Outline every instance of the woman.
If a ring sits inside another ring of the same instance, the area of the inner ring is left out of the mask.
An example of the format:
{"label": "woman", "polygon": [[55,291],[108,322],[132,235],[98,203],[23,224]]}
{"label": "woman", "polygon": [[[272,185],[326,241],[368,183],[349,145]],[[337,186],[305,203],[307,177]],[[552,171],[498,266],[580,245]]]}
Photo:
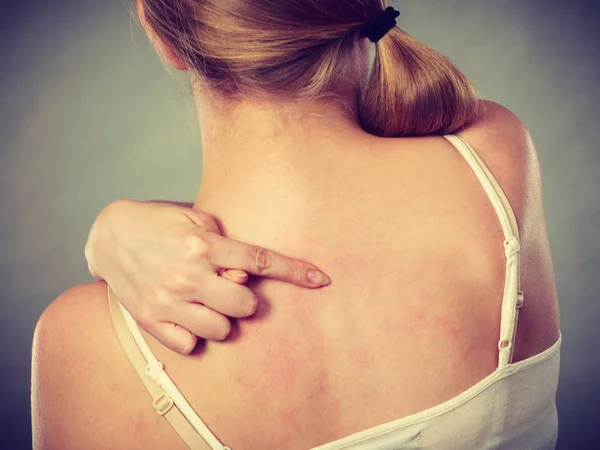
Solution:
{"label": "woman", "polygon": [[[134,298],[133,291],[117,290],[137,274],[115,271],[104,276],[115,292],[102,281],[74,288],[61,295],[42,315],[34,336],[32,410],[35,448],[209,448],[216,449],[519,448],[538,449],[555,447],[557,432],[555,397],[561,341],[554,279],[543,214],[539,166],[531,137],[517,117],[497,104],[477,100],[466,78],[447,60],[394,27],[398,13],[380,1],[274,2],[261,0],[228,2],[226,7],[206,0],[139,0],[138,13],[158,52],[174,67],[189,72],[202,126],[204,175],[193,209],[217,218],[222,225],[198,240],[194,252],[203,256],[214,276],[205,278],[178,308],[168,308],[168,290],[161,289],[158,301],[132,313],[147,328],[152,314],[189,330],[199,311],[190,301],[200,297],[205,315],[213,314],[219,291],[249,303],[245,286],[216,275],[226,269],[249,269],[234,262],[245,243],[312,262],[332,278],[322,289],[308,289],[266,278],[254,278],[246,284],[258,301],[253,317],[238,321],[225,341],[210,341],[186,355],[177,354],[140,329],[119,301],[120,295]],[[154,253],[167,255],[158,267],[170,275],[180,273],[166,246],[156,246]],[[140,257],[137,253],[119,254],[119,238],[106,238],[115,260]],[[369,42],[376,42],[377,53],[372,73],[368,69]],[[183,222],[173,222],[161,230],[181,236]],[[249,305],[238,317],[246,317],[255,306]]]}

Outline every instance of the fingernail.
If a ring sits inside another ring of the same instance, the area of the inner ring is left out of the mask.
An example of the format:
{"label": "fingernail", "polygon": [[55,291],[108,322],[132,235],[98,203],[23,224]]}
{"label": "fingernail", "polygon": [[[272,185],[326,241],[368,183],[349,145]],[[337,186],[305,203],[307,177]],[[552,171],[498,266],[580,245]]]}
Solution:
{"label": "fingernail", "polygon": [[308,273],[308,278],[310,282],[323,286],[323,285],[327,285],[331,282],[329,278],[324,274],[318,271],[314,270],[309,270]]}
{"label": "fingernail", "polygon": [[247,277],[247,273],[246,272],[241,270],[235,269],[236,270],[231,270],[230,274],[231,273],[236,279],[242,279]]}

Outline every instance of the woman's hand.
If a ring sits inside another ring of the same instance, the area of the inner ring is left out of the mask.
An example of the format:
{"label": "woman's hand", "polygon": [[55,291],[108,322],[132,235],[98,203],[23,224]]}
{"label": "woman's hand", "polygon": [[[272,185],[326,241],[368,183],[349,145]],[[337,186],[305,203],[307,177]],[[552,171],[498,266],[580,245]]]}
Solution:
{"label": "woman's hand", "polygon": [[[329,283],[328,278],[310,264],[283,256],[272,251],[221,236],[217,225],[212,216],[175,202],[142,202],[134,200],[117,200],[105,208],[96,219],[86,243],[85,254],[90,272],[94,277],[105,280],[125,307],[143,329],[171,350],[188,355],[195,347],[199,337],[212,340],[224,340],[232,328],[228,316],[238,318],[250,317],[255,312],[257,300],[251,290],[244,286],[248,279],[248,273],[288,282],[308,288],[315,288]],[[308,276],[313,270],[322,275],[322,284],[317,278],[314,283]]]}

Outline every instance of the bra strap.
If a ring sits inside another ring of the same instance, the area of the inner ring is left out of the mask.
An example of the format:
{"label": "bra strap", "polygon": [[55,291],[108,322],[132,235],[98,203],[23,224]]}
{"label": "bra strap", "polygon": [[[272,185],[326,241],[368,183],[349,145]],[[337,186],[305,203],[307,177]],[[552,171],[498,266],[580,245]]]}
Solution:
{"label": "bra strap", "polygon": [[513,356],[519,309],[523,304],[524,298],[520,283],[520,243],[518,226],[514,212],[506,195],[489,169],[473,148],[464,140],[456,135],[445,135],[444,138],[450,142],[459,152],[467,162],[477,177],[487,194],[498,216],[505,237],[504,246],[504,251],[506,259],[506,271],[504,289],[501,310],[500,337],[498,344],[499,355],[498,360],[498,369],[503,368],[511,362]]}
{"label": "bra strap", "polygon": [[177,433],[190,449],[197,450],[212,450],[211,446],[206,443],[187,420],[178,407],[164,389],[157,383],[147,376],[146,372],[147,362],[128,329],[126,321],[119,302],[108,286],[108,299],[110,312],[115,330],[119,341],[134,369],[153,399],[153,404],[154,408],[158,414],[166,418]]}

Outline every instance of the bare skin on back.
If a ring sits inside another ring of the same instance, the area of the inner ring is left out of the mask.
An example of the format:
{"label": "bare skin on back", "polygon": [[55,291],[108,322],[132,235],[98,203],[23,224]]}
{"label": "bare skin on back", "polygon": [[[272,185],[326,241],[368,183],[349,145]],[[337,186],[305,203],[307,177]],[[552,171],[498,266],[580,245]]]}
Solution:
{"label": "bare skin on back", "polygon": [[[195,207],[218,218],[227,236],[309,261],[322,269],[332,278],[332,285],[312,291],[269,279],[252,279],[248,284],[260,299],[255,317],[235,322],[228,340],[200,345],[189,358],[171,352],[145,333],[148,343],[184,395],[216,436],[233,450],[279,448],[303,450],[433,407],[463,392],[495,370],[505,266],[502,229],[491,202],[470,167],[454,147],[441,137],[388,139],[369,137],[336,142],[348,157],[338,158],[340,152],[313,152],[271,172],[255,178],[250,160],[244,177],[219,185],[215,182],[200,193]],[[64,437],[69,443],[97,441],[100,448],[186,448],[175,432],[152,408],[151,399],[125,357],[111,326],[104,282],[80,287],[80,298],[67,307],[80,319],[70,325],[69,355],[56,355],[66,375],[58,382],[73,398],[62,407],[72,423]],[[489,105],[487,117],[460,133],[476,150],[500,183],[515,210],[521,238],[521,282],[526,300],[520,314],[513,362],[528,358],[550,347],[558,337],[558,312],[555,287],[539,193],[535,188],[536,166],[525,137],[510,115]]]}

